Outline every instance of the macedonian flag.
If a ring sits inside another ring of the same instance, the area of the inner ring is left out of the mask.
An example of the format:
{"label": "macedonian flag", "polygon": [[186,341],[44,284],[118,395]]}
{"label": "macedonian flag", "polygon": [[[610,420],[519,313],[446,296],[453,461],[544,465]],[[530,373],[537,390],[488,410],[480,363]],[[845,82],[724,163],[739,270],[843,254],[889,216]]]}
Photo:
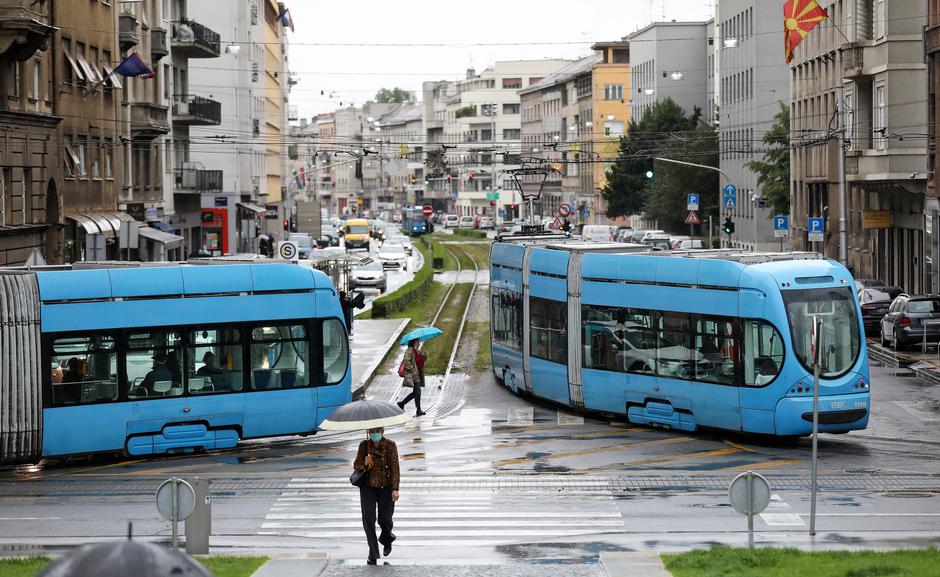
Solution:
{"label": "macedonian flag", "polygon": [[787,0],[784,5],[786,62],[790,63],[793,58],[795,49],[816,25],[829,18],[826,10],[819,6],[815,0]]}

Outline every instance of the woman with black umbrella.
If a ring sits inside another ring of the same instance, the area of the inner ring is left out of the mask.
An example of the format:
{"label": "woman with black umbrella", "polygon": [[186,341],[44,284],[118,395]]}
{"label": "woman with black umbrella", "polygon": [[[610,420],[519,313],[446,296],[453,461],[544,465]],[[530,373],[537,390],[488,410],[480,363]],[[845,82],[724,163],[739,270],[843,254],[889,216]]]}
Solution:
{"label": "woman with black umbrella", "polygon": [[[384,437],[384,428],[378,427],[367,430],[368,439],[361,441],[354,464],[355,471],[365,471],[369,480],[360,487],[360,501],[363,524],[369,546],[368,564],[373,565],[377,564],[379,543],[383,544],[383,556],[389,556],[395,536],[392,532],[394,507],[399,495],[400,468],[397,447],[394,441]],[[376,517],[382,533],[376,539],[375,528]]]}

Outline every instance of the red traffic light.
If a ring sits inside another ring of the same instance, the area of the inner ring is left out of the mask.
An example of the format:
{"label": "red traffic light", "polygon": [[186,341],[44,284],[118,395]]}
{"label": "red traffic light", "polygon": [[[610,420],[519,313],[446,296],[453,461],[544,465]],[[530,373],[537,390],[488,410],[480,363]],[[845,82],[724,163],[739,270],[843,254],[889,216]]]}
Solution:
{"label": "red traffic light", "polygon": [[490,204],[491,207],[496,205],[496,202],[492,200],[491,199]]}

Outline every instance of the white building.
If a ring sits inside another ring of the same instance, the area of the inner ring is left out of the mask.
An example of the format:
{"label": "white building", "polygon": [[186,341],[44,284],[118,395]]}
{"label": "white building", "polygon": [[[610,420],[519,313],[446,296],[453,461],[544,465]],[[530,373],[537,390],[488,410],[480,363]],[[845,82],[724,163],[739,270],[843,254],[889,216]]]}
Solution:
{"label": "white building", "polygon": [[639,122],[645,112],[656,102],[670,97],[690,115],[696,107],[706,113],[709,109],[709,56],[712,44],[711,31],[713,27],[710,22],[654,22],[629,36],[630,47],[632,102],[632,118]]}

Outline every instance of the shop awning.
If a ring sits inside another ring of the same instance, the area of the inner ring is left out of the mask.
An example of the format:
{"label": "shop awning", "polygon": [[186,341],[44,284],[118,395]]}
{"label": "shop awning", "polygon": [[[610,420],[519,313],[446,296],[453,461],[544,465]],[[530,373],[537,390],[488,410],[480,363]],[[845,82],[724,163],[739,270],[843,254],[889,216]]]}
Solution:
{"label": "shop awning", "polygon": [[101,234],[101,232],[95,223],[91,219],[84,215],[80,214],[74,214],[72,215],[67,215],[65,219],[74,221],[78,226],[85,230],[86,234]]}
{"label": "shop awning", "polygon": [[79,226],[85,230],[86,234],[102,234],[108,237],[115,237],[119,235],[122,221],[132,222],[134,218],[127,214],[122,212],[97,212],[95,213],[86,213],[66,215],[66,219],[75,221]]}
{"label": "shop awning", "polygon": [[243,209],[248,212],[253,213],[253,216],[257,218],[263,217],[267,212],[265,208],[255,205],[248,203],[237,203],[238,207]]}
{"label": "shop awning", "polygon": [[174,234],[174,230],[170,226],[165,223],[161,221],[154,221],[149,223],[150,226],[154,228],[169,234]]}
{"label": "shop awning", "polygon": [[185,239],[182,237],[177,235],[164,232],[163,231],[148,227],[140,227],[139,232],[140,236],[145,238],[153,242],[163,244],[167,250],[170,250],[181,247]]}

